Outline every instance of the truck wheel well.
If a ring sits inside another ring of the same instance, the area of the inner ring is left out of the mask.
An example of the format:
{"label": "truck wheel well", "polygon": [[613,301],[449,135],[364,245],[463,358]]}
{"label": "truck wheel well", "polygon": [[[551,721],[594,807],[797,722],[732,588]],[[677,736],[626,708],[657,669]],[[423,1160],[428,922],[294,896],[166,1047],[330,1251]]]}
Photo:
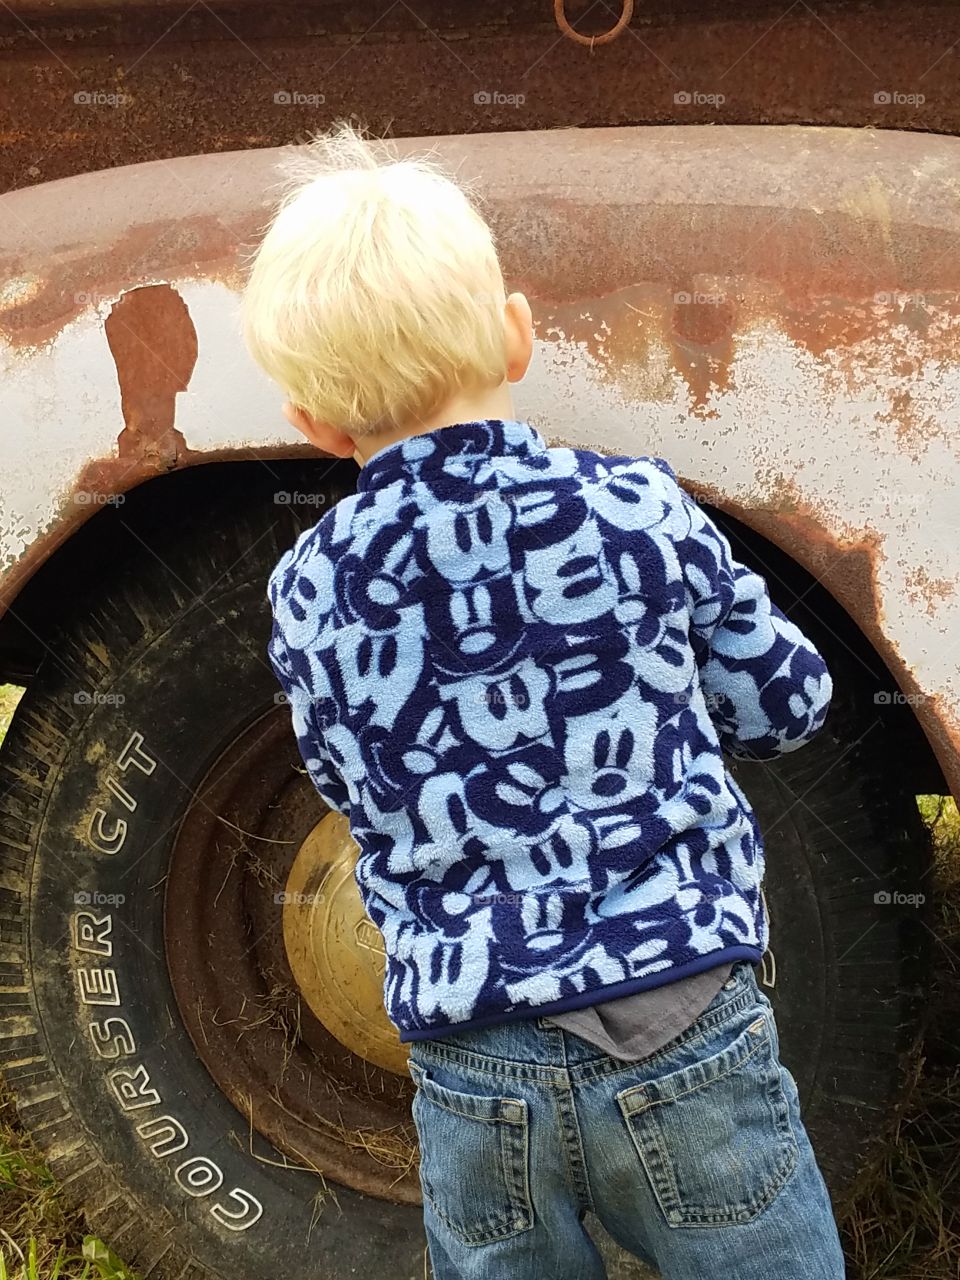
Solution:
{"label": "truck wheel well", "polygon": [[[98,584],[118,560],[130,554],[158,554],[175,522],[189,522],[213,504],[223,509],[225,520],[239,504],[282,502],[282,494],[300,493],[323,479],[342,472],[344,487],[353,488],[357,468],[354,462],[330,459],[305,460],[301,458],[213,462],[163,474],[148,480],[124,494],[121,504],[104,504],[40,566],[0,621],[0,680],[28,684],[52,635],[75,611],[87,608]],[[307,506],[317,520],[323,509]]]}
{"label": "truck wheel well", "polygon": [[[103,506],[38,569],[0,623],[0,680],[27,685],[56,629],[90,601],[100,579],[122,555],[159,554],[173,518],[186,520],[215,503],[229,520],[230,509],[241,503],[282,503],[285,495],[299,495],[311,522],[323,513],[303,497],[322,490],[334,473],[345,488],[353,488],[358,468],[352,461],[302,458],[215,462],[155,477],[127,493],[122,504]],[[730,538],[734,553],[767,577],[774,601],[791,617],[799,609],[798,625],[824,630],[841,642],[862,668],[866,687],[888,691],[897,684],[887,666],[856,623],[831,594],[783,550],[741,522],[715,509],[708,509]],[[884,713],[900,717],[904,749],[899,771],[910,761],[917,775],[910,781],[917,793],[941,794],[947,789],[939,764],[910,706],[898,703]]]}

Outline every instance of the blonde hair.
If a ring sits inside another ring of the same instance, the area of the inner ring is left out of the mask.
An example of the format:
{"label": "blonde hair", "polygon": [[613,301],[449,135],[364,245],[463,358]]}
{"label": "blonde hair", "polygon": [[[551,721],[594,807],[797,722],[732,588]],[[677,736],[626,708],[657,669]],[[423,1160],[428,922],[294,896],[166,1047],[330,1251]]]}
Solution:
{"label": "blonde hair", "polygon": [[381,145],[379,151],[350,126],[344,125],[317,137],[286,166],[289,187],[255,257],[243,301],[243,335],[254,358],[298,407],[355,437],[426,420],[456,393],[498,385],[506,375],[504,344],[504,286],[491,231],[464,190],[427,157],[398,159]]}

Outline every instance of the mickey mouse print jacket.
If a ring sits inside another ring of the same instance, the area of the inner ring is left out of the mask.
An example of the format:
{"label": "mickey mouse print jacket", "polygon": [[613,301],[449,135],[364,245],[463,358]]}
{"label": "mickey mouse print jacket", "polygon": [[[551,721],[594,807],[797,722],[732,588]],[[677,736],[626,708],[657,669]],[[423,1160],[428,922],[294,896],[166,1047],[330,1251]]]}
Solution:
{"label": "mickey mouse print jacket", "polygon": [[733,559],[728,540],[683,491],[666,461],[550,447],[526,421],[486,420],[449,426],[387,445],[361,467],[357,489],[303,534],[273,570],[267,590],[274,617],[268,654],[291,706],[294,729],[307,771],[325,803],[347,816],[359,849],[356,876],[364,906],[385,940],[385,1008],[405,1041],[593,1004],[739,959],[758,962],[769,938],[762,899],[763,847],[754,815],[722,756],[766,761],[803,745],[823,725],[833,688],[824,662],[809,640],[772,604],[763,578]]}

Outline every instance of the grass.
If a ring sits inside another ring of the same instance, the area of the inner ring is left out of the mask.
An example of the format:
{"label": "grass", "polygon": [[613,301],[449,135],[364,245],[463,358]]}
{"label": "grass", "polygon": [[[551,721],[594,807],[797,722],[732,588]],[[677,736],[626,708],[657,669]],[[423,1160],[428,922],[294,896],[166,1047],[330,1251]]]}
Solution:
{"label": "grass", "polygon": [[919,797],[920,808],[933,833],[937,903],[933,949],[933,981],[923,1055],[917,1062],[906,1100],[892,1142],[860,1176],[841,1226],[853,1280],[955,1280],[960,1272],[960,819],[954,802],[936,797]]}
{"label": "grass", "polygon": [[19,687],[8,685],[0,685],[0,742],[1,744],[11,721],[22,692]]}
{"label": "grass", "polygon": [[[952,800],[920,796],[921,812],[933,831],[938,898],[930,1027],[892,1143],[859,1178],[840,1225],[849,1262],[849,1280],[955,1280],[960,1271],[960,818]],[[137,1280],[99,1239],[84,1235],[81,1217],[63,1205],[57,1185],[29,1137],[20,1129],[13,1104],[0,1085],[0,1280]],[[15,709],[21,690],[0,685],[0,743]]]}
{"label": "grass", "polygon": [[0,1089],[0,1280],[137,1280],[99,1239],[84,1234],[82,1222],[76,1212],[64,1206],[57,1184],[30,1138],[20,1128],[13,1103],[5,1089]]}
{"label": "grass", "polygon": [[26,1254],[14,1245],[18,1261],[12,1264],[13,1268],[9,1270],[4,1253],[0,1252],[0,1280],[89,1280],[99,1277],[103,1280],[133,1280],[132,1274],[123,1267],[100,1241],[93,1237],[86,1237],[81,1257],[74,1260],[61,1248],[46,1268],[39,1256],[37,1240],[30,1238]]}

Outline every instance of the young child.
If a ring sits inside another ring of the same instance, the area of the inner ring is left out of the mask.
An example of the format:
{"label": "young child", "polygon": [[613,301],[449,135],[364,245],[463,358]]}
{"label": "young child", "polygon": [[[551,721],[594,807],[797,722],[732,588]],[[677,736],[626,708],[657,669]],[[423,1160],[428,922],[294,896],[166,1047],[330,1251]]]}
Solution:
{"label": "young child", "polygon": [[521,293],[506,296],[491,233],[464,190],[427,160],[397,160],[344,127],[312,144],[255,260],[243,308],[250,351],[287,395],[286,416],[321,451],[360,463],[357,490],[301,535],[270,576],[271,661],[289,699],[303,762],[325,803],[347,816],[360,853],[355,874],[366,910],[385,939],[385,1008],[409,1046],[427,1237],[436,1280],[600,1280],[604,1264],[581,1223],[591,1209],[621,1245],[674,1280],[722,1275],[725,1280],[836,1280],[844,1269],[829,1198],[801,1119],[795,1080],[781,1064],[774,1014],[753,973],[767,945],[761,837],[749,804],[721,759],[765,760],[803,745],[824,723],[832,683],[817,650],[771,602],[763,579],[732,557],[728,541],[660,458],[608,456],[586,449],[550,448],[536,428],[514,416],[510,391],[532,359],[532,311]]}

